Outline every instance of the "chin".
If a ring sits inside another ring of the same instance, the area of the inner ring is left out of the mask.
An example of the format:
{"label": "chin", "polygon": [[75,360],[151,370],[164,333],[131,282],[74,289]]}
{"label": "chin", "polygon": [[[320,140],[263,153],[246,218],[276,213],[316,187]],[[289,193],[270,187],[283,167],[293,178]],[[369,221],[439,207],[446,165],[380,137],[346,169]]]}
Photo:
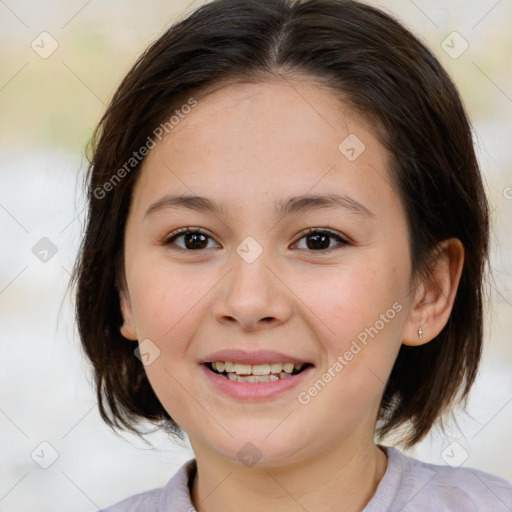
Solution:
{"label": "chin", "polygon": [[261,469],[265,467],[270,468],[280,467],[300,462],[306,455],[305,450],[308,445],[304,439],[293,440],[285,432],[280,435],[276,432],[272,433],[267,439],[260,431],[258,436],[252,436],[250,431],[246,430],[243,434],[237,435],[233,431],[234,438],[228,440],[225,436],[222,443],[217,441],[211,442],[219,456],[224,458],[243,467]]}

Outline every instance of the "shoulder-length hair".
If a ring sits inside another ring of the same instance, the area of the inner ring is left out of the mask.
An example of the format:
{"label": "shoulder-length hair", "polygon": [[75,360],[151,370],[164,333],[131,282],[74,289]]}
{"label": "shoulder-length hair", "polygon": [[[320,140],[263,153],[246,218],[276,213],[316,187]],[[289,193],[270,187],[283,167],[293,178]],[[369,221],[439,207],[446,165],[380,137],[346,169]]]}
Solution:
{"label": "shoulder-length hair", "polygon": [[387,13],[352,0],[217,0],[204,5],[171,27],[143,53],[117,89],[94,134],[87,178],[88,210],[86,229],[71,281],[76,285],[76,312],[81,343],[93,367],[101,417],[113,428],[124,428],[140,434],[136,423],[145,418],[181,438],[183,433],[158,400],[149,383],[142,364],[134,354],[135,343],[120,335],[121,318],[119,292],[124,282],[123,239],[131,195],[139,173],[140,161],[123,172],[119,171],[162,122],[193,93],[227,80],[254,81],[296,74],[305,75],[338,93],[364,118],[376,126],[380,141],[391,156],[390,174],[406,210],[413,277],[425,276],[438,241],[456,236],[464,245],[465,257],[461,278],[450,318],[438,337],[419,347],[402,346],[384,391],[378,417],[377,432],[381,437],[399,426],[409,425],[403,443],[410,447],[421,439],[455,399],[465,399],[476,376],[481,353],[483,329],[483,279],[489,239],[488,206],[473,145],[471,126],[456,88],[434,55],[411,33]]}

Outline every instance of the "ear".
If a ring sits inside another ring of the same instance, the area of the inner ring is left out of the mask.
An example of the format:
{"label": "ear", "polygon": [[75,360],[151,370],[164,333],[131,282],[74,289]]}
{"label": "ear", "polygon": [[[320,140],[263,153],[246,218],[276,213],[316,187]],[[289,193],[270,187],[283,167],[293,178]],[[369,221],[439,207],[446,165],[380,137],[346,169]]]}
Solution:
{"label": "ear", "polygon": [[119,291],[120,305],[121,311],[123,318],[123,323],[120,329],[122,336],[128,339],[133,340],[137,340],[138,338],[130,299],[127,291],[124,287]]}
{"label": "ear", "polygon": [[[425,344],[437,336],[445,326],[451,313],[462,271],[464,260],[464,247],[458,238],[448,238],[437,245],[437,256],[434,261],[429,267],[427,276],[418,283],[407,321],[404,327],[402,341],[403,345],[415,346]],[[418,333],[420,326],[422,330],[421,340]]]}

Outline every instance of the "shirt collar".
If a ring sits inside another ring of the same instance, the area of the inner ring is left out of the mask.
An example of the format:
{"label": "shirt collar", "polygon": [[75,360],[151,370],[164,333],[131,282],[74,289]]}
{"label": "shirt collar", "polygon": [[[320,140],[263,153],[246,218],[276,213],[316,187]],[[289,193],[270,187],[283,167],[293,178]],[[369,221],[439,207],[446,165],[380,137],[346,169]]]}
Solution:
{"label": "shirt collar", "polygon": [[[184,463],[161,491],[157,512],[197,512],[192,503],[191,496],[191,488],[193,480],[197,471],[197,463],[195,458]],[[388,509],[396,498],[397,490],[401,488],[404,471],[404,457],[399,451],[392,447],[381,446],[387,455],[388,461],[386,471],[378,486],[374,495],[365,508],[363,512],[375,512]]]}
{"label": "shirt collar", "polygon": [[197,464],[195,458],[184,463],[169,481],[162,490],[158,503],[157,512],[196,512],[191,500],[191,485],[197,470]]}

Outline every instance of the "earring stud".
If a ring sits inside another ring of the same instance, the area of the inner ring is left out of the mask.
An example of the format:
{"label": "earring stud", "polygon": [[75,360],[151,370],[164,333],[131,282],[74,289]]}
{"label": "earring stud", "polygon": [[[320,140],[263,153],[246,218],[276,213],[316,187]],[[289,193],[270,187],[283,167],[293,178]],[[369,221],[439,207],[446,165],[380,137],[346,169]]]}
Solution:
{"label": "earring stud", "polygon": [[419,327],[418,332],[418,336],[420,340],[421,340],[423,336],[423,332],[422,327]]}

